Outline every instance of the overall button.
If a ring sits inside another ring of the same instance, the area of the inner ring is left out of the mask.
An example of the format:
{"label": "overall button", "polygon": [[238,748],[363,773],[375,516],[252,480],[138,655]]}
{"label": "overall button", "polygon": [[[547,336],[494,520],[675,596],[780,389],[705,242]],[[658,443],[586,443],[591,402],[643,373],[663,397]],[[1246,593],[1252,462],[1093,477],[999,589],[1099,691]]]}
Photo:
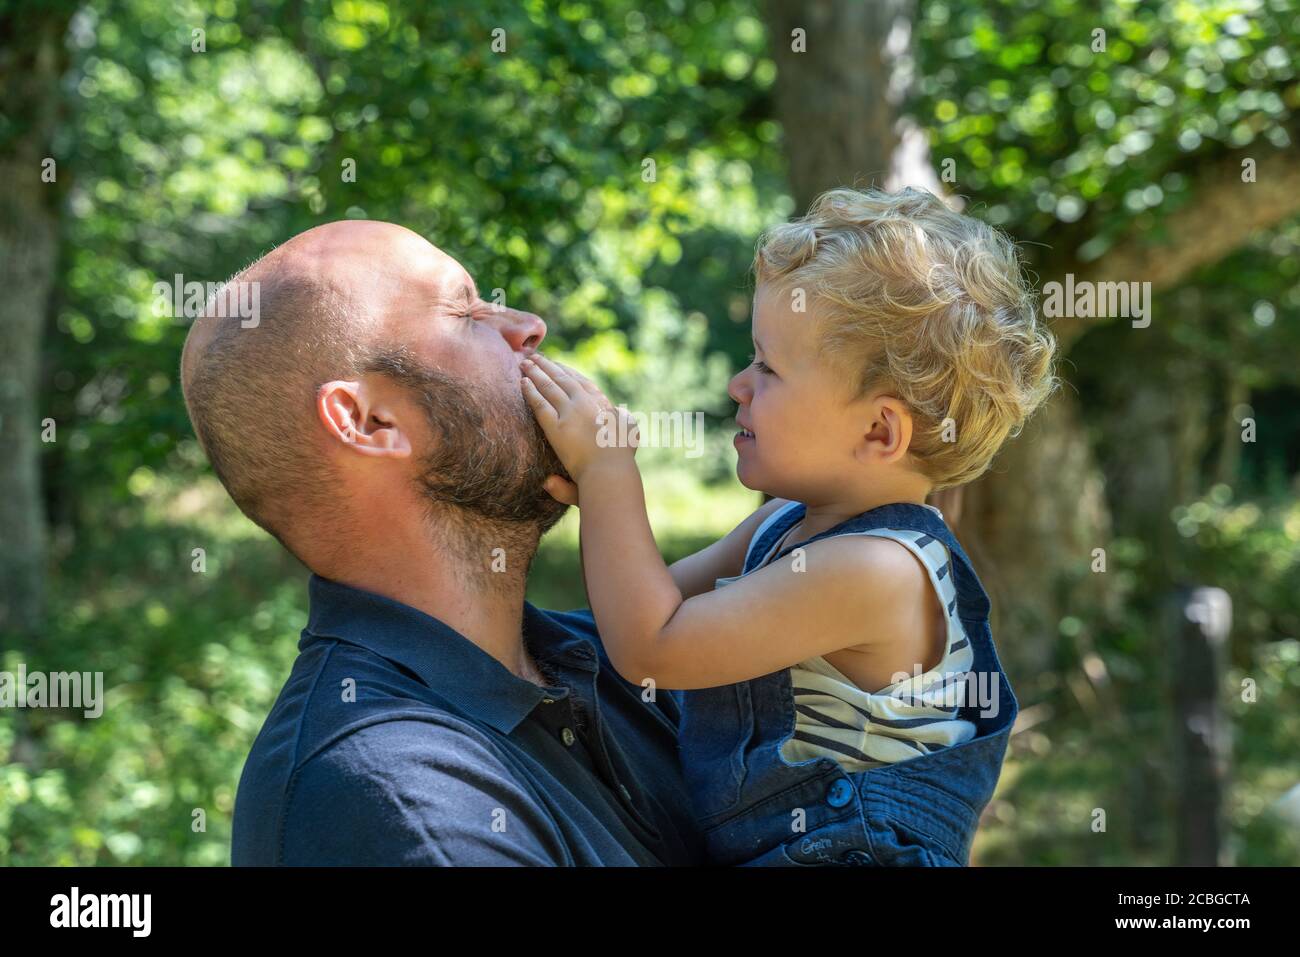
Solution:
{"label": "overall button", "polygon": [[632,792],[628,790],[626,784],[620,784],[618,787],[618,793],[623,795],[623,800],[630,804],[632,803]]}
{"label": "overall button", "polygon": [[826,800],[828,805],[835,808],[840,808],[850,803],[853,797],[853,788],[848,780],[842,778],[835,781],[828,790]]}
{"label": "overall button", "polygon": [[849,851],[842,855],[841,860],[848,865],[855,865],[860,866],[871,865],[872,862],[870,856],[864,851],[855,849]]}
{"label": "overall button", "polygon": [[574,732],[568,727],[564,727],[561,731],[561,739],[566,746],[572,746],[576,739]]}
{"label": "overall button", "polygon": [[548,705],[555,703],[555,699],[549,698],[544,698],[542,701],[543,704]]}

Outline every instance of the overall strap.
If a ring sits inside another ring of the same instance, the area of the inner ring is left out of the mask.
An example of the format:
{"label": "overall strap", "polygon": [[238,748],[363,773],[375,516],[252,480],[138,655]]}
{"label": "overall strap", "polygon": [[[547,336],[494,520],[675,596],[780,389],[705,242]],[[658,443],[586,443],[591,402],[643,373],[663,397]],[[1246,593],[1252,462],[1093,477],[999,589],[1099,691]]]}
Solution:
{"label": "overall strap", "polygon": [[748,573],[764,563],[764,559],[778,542],[802,519],[805,509],[803,505],[792,500],[768,516],[752,536],[746,554],[742,574]]}
{"label": "overall strap", "polygon": [[[989,599],[968,557],[944,521],[933,508],[909,503],[896,503],[869,510],[805,541],[785,543],[771,561],[780,560],[795,549],[829,537],[881,528],[905,529],[927,535],[942,542],[949,550],[955,566],[958,605],[961,618],[987,621],[990,610]],[[773,514],[755,536],[746,560],[745,572],[752,570],[789,529],[802,520],[806,510],[802,503],[792,503]]]}

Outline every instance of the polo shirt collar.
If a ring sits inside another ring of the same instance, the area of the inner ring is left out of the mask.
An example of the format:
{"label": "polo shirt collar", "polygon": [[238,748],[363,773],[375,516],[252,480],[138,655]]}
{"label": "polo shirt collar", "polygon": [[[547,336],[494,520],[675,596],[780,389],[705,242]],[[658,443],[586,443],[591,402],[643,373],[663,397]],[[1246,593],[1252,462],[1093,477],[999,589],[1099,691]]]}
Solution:
{"label": "polo shirt collar", "polygon": [[[415,673],[424,684],[465,713],[508,735],[544,698],[566,695],[567,689],[546,689],[519,677],[477,645],[441,621],[401,602],[312,574],[309,583],[309,615],[300,650],[311,636],[333,638],[364,648]],[[595,672],[598,667],[597,653],[591,643],[563,628],[525,601],[522,627],[534,656],[560,666]]]}

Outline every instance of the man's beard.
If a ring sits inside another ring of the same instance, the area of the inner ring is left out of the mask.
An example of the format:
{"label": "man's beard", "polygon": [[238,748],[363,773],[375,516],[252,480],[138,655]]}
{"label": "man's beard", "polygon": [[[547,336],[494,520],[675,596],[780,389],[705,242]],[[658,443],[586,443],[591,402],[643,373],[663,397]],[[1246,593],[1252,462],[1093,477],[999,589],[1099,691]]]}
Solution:
{"label": "man's beard", "polygon": [[544,479],[553,474],[569,477],[523,398],[522,392],[493,401],[459,378],[422,364],[405,350],[379,355],[367,369],[379,372],[408,387],[424,409],[434,447],[418,461],[416,480],[418,489],[436,513],[452,512],[478,538],[489,538],[494,534],[517,540],[522,535],[535,541],[561,518],[568,507],[552,498],[543,488]]}

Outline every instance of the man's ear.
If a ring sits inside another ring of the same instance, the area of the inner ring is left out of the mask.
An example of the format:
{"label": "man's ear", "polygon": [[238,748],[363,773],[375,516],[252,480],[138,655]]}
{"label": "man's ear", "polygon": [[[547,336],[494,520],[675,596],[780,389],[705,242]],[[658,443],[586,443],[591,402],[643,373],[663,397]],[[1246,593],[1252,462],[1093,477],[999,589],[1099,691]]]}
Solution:
{"label": "man's ear", "polygon": [[391,405],[381,401],[364,383],[337,380],[323,384],[318,391],[316,404],[318,415],[329,437],[367,455],[405,458],[411,455],[410,439],[405,430],[399,426],[396,411]]}
{"label": "man's ear", "polygon": [[872,398],[866,408],[866,422],[861,439],[855,451],[859,459],[871,458],[883,464],[891,464],[900,460],[908,453],[913,432],[913,422],[911,414],[905,402],[895,396],[884,394]]}

